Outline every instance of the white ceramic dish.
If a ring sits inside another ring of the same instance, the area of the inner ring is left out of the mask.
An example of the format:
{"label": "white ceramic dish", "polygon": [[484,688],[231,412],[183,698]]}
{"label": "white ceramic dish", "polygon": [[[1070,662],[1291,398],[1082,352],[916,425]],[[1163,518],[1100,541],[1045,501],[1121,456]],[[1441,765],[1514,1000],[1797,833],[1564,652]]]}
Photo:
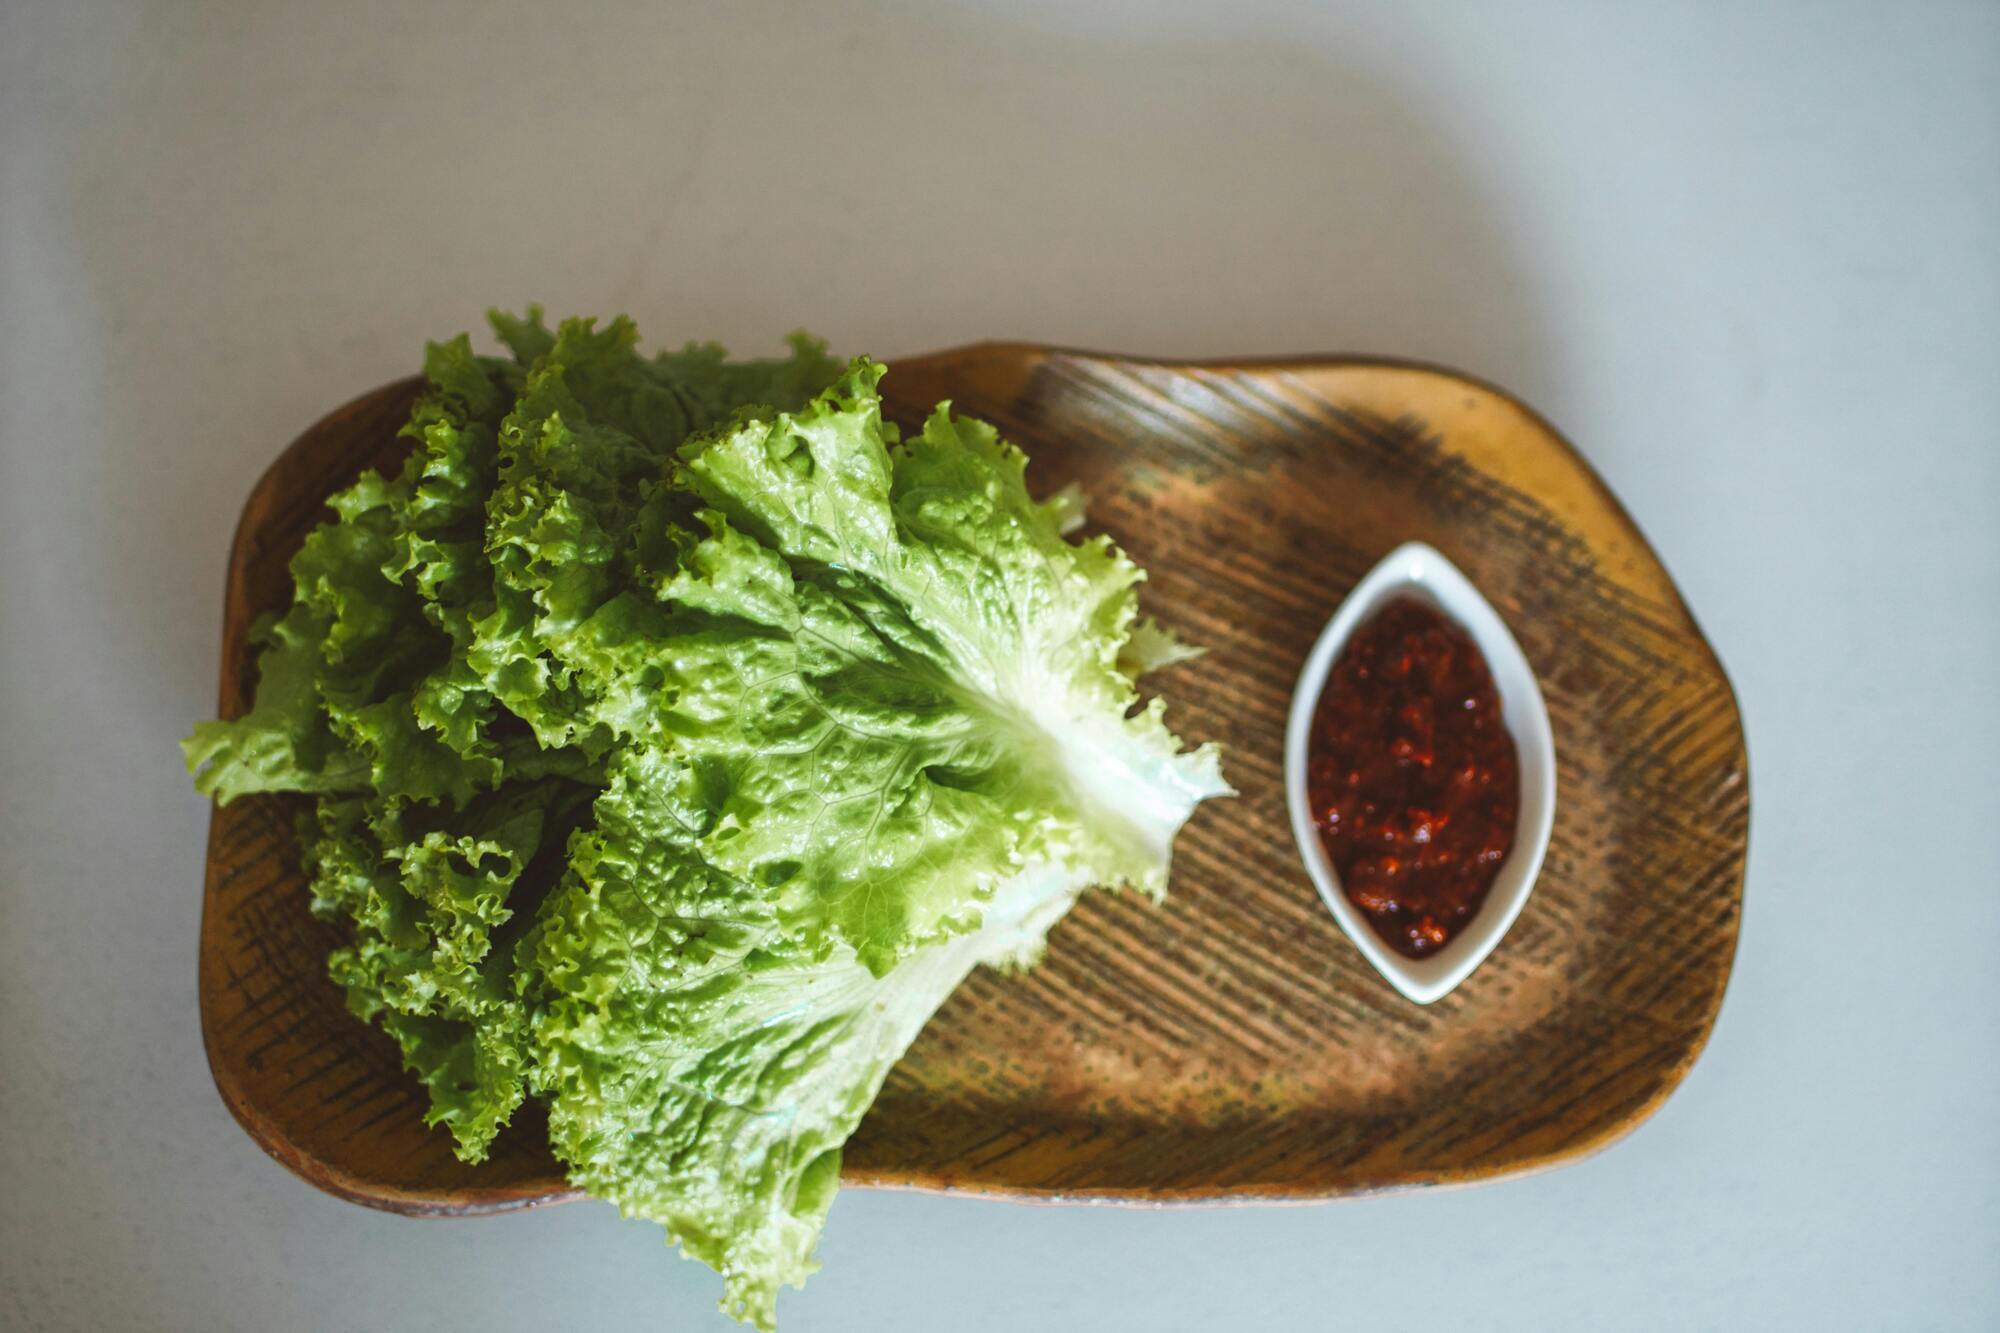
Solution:
{"label": "white ceramic dish", "polygon": [[[1541,868],[1551,834],[1555,800],[1555,757],[1550,721],[1534,674],[1502,619],[1460,571],[1429,545],[1412,541],[1391,552],[1359,583],[1337,609],[1306,659],[1292,699],[1286,736],[1285,777],[1290,817],[1297,846],[1320,894],[1345,933],[1368,960],[1401,994],[1420,1005],[1447,995],[1488,957],[1521,912]],[[1354,631],[1385,602],[1402,594],[1428,601],[1467,631],[1486,658],[1500,697],[1503,722],[1515,743],[1519,764],[1520,799],[1513,845],[1477,915],[1437,953],[1424,959],[1406,958],[1389,947],[1346,896],[1314,824],[1307,795],[1307,749],[1314,712],[1330,671]]]}

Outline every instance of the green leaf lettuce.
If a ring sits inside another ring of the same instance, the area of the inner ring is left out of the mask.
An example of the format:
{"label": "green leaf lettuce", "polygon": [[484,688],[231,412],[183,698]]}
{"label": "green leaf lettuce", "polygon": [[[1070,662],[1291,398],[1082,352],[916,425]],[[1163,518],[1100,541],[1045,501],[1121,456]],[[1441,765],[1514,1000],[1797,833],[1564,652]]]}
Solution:
{"label": "green leaf lettuce", "polygon": [[547,1101],[552,1146],[579,1185],[665,1227],[684,1250],[722,1272],[731,1313],[769,1329],[779,1285],[802,1282],[838,1178],[840,1152],[897,1058],[973,966],[1032,964],[1050,927],[1091,884],[1165,892],[1172,839],[1198,801],[1227,791],[1212,747],[1186,752],[1132,677],[1191,653],[1136,613],[1140,571],[1105,538],[1071,541],[1081,497],[1030,498],[1025,457],[987,426],[938,408],[908,440],[883,417],[876,362],[839,367],[801,336],[783,361],[733,363],[709,345],[646,359],[629,322],[567,322],[551,333],[534,312],[493,318],[510,358],[477,357],[464,338],[431,347],[409,462],[396,478],[362,477],[294,559],[294,605],[263,629],[262,686],[248,715],[198,727],[185,749],[199,788],[221,799],[272,789],[318,793],[318,811],[302,830],[316,909],[353,927],[330,966],[356,1013],[391,1032],[467,1159],[477,1159],[527,1094]]}

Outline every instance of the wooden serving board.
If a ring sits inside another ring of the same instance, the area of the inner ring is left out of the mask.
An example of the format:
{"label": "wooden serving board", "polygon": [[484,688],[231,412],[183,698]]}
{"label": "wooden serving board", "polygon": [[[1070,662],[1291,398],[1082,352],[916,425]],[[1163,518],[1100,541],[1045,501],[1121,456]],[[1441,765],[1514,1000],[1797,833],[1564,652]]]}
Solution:
{"label": "wooden serving board", "polygon": [[[1171,698],[1170,723],[1188,741],[1221,740],[1240,799],[1204,803],[1179,838],[1168,903],[1094,892],[1054,932],[1045,962],[1026,977],[978,973],[949,1001],[896,1069],[845,1154],[847,1183],[1130,1200],[1323,1197],[1496,1178],[1569,1161],[1626,1133],[1661,1103],[1699,1054],[1721,1002],[1737,939],[1748,823],[1746,752],[1730,683],[1657,559],[1610,492],[1546,423],[1502,392],[1433,368],[1330,358],[1177,365],[1019,345],[978,345],[896,363],[883,383],[894,416],[913,426],[939,398],[993,422],[1028,451],[1036,490],[1081,482],[1092,528],[1107,530],[1150,572],[1145,609],[1210,653],[1148,682]],[[1510,935],[1466,984],[1430,1008],[1407,1004],[1365,964],[1318,899],[1292,843],[1280,778],[1288,695],[1309,645],[1348,588],[1388,549],[1414,537],[1443,550],[1499,608],[1543,682],[1561,764],[1554,838],[1538,886]],[[480,1167],[458,1164],[387,1037],[349,1017],[323,966],[340,932],[311,918],[291,832],[293,799],[242,799],[213,815],[201,940],[200,991],[205,1044],[222,1098],[261,1146],[307,1180],[354,1201],[412,1214],[472,1214],[573,1198],[530,1106]],[[394,467],[407,444],[395,436],[420,385],[391,384],[332,413],[293,444],[258,483],[243,513],[228,572],[220,716],[245,712],[256,680],[247,626],[289,596],[285,565],[331,493],[367,465]]]}

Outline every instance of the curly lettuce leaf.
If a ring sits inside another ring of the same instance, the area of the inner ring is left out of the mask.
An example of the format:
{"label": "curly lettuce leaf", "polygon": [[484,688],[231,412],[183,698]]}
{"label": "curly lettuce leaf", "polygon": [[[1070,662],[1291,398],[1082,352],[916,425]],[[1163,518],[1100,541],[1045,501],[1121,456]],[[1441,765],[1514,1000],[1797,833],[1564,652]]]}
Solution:
{"label": "curly lettuce leaf", "polygon": [[310,607],[296,603],[284,616],[266,620],[253,630],[253,638],[260,646],[260,683],[251,711],[232,721],[202,721],[182,744],[186,764],[200,793],[225,803],[247,793],[263,791],[333,792],[362,790],[367,783],[368,765],[336,737],[319,705],[315,676],[325,625]]}
{"label": "curly lettuce leaf", "polygon": [[448,1125],[461,1158],[477,1161],[523,1099],[528,1068],[527,1021],[512,950],[561,870],[561,854],[588,801],[591,789],[563,780],[515,783],[444,821],[435,807],[374,796],[324,802],[300,831],[317,915],[350,923],[352,941],[331,956],[328,967],[357,1017],[375,1022],[397,1040],[407,1065],[432,1094],[426,1123]]}
{"label": "curly lettuce leaf", "polygon": [[474,625],[467,661],[485,685],[549,747],[576,745],[593,756],[604,754],[614,738],[593,716],[602,681],[573,664],[592,616],[626,586],[632,561],[688,506],[665,492],[664,475],[675,448],[695,430],[706,429],[749,404],[796,407],[827,381],[833,369],[818,344],[798,336],[790,360],[728,364],[719,348],[699,347],[649,361],[638,356],[636,329],[621,318],[599,331],[591,321],[570,320],[549,338],[513,331],[521,347],[542,349],[513,408],[500,427],[500,476],[486,504],[485,548],[492,561],[492,606]]}
{"label": "curly lettuce leaf", "polygon": [[597,803],[594,828],[573,845],[572,875],[540,927],[535,961],[546,991],[536,1024],[536,1089],[549,1099],[551,1140],[574,1181],[627,1214],[660,1222],[676,1244],[723,1275],[726,1311],[765,1330],[774,1327],[776,1293],[816,1271],[812,1253],[837,1186],[841,1151],[895,1062],[974,965],[1024,963],[1039,955],[1046,933],[1089,880],[1077,869],[1030,864],[992,888],[964,930],[879,974],[844,943],[806,945],[792,936],[768,893],[703,861],[695,831],[712,824],[714,802],[695,768],[655,751],[632,750]]}
{"label": "curly lettuce leaf", "polygon": [[1121,668],[1134,678],[1184,662],[1198,659],[1206,653],[1206,647],[1187,643],[1171,630],[1149,617],[1142,617],[1134,622],[1130,636],[1121,649],[1119,659]]}
{"label": "curly lettuce leaf", "polygon": [[[584,1187],[664,1226],[683,1249],[723,1272],[731,1312],[769,1328],[779,1285],[802,1282],[837,1177],[838,1153],[895,1060],[973,965],[1032,961],[1048,928],[1091,883],[1163,890],[1172,836],[1200,799],[1226,791],[1212,748],[1184,753],[1118,663],[1135,614],[1138,570],[1104,540],[1072,544],[1059,531],[1059,512],[1028,497],[1021,456],[984,427],[937,413],[907,446],[881,417],[876,366],[864,361],[804,411],[745,420],[683,447],[686,481],[713,508],[671,533],[672,559],[650,574],[651,604],[630,591],[578,626],[565,654],[577,673],[604,684],[589,713],[620,740],[611,779],[536,940],[538,1086],[548,1098],[555,1149]],[[645,695],[652,707],[642,714],[617,701]]]}
{"label": "curly lettuce leaf", "polygon": [[[1141,571],[1104,536],[1072,543],[1059,530],[1068,505],[1038,504],[1025,488],[1026,457],[984,423],[954,418],[943,403],[909,442],[883,420],[877,387],[884,367],[863,359],[806,411],[749,423],[684,449],[688,483],[732,523],[783,554],[798,578],[861,614],[882,637],[938,673],[991,751],[1013,761],[1008,776],[1037,786],[1033,806],[1052,815],[1033,829],[1023,857],[1079,864],[1100,884],[1130,884],[1156,896],[1164,891],[1172,836],[1199,800],[1227,792],[1213,746],[1186,754],[1165,726],[1163,700],[1143,705],[1119,656],[1134,624]],[[903,940],[847,936],[866,955],[902,949]]]}
{"label": "curly lettuce leaf", "polygon": [[419,441],[399,475],[386,479],[371,470],[327,501],[337,518],[310,533],[291,564],[295,600],[264,633],[259,687],[252,711],[236,721],[201,723],[182,748],[198,789],[225,801],[252,791],[373,791],[383,795],[462,801],[499,782],[499,757],[477,739],[479,701],[443,690],[432,674],[449,671],[455,638],[443,612],[472,594],[481,580],[476,497],[491,466],[491,438],[515,375],[503,362],[475,356],[464,337],[428,348],[425,368],[432,385],[403,432]]}
{"label": "curly lettuce leaf", "polygon": [[[451,1127],[461,1156],[477,1161],[523,1095],[525,1017],[512,950],[548,883],[559,875],[570,815],[602,781],[601,755],[539,738],[473,659],[480,623],[491,619],[507,586],[497,587],[489,514],[505,470],[519,470],[525,404],[559,400],[575,420],[638,439],[625,471],[593,497],[621,505],[620,488],[661,477],[675,444],[751,400],[797,406],[836,373],[819,344],[798,335],[784,360],[730,364],[713,345],[643,360],[627,320],[599,332],[577,320],[552,333],[534,308],[522,317],[492,315],[512,359],[478,356],[464,336],[426,348],[427,390],[402,432],[414,446],[395,476],[369,472],[327,501],[335,519],[310,533],[292,564],[293,606],[260,629],[260,681],[252,711],[231,722],[202,722],[182,747],[199,790],[224,802],[254,791],[300,791],[328,796],[302,838],[319,912],[349,922],[354,938],[328,962],[355,1012],[388,1030],[432,1096],[431,1120]],[[560,828],[540,883],[518,889],[535,828]],[[591,439],[558,480],[572,483],[597,461]]]}

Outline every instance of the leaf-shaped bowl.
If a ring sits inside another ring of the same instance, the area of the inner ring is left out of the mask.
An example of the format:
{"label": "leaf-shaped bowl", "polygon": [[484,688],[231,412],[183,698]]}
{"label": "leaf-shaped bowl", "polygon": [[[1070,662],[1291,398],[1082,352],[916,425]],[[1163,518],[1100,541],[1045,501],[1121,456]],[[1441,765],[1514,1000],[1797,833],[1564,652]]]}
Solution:
{"label": "leaf-shaped bowl", "polygon": [[[1222,741],[1238,800],[1206,802],[1180,836],[1168,902],[1094,892],[1054,932],[1045,962],[1028,975],[975,974],[943,1008],[896,1069],[844,1155],[848,1183],[968,1190],[1016,1196],[1154,1200],[1322,1197],[1496,1178],[1572,1159],[1629,1131],[1668,1095],[1700,1051],[1720,1004],[1735,948],[1749,812],[1742,733],[1728,682],[1665,571],[1613,497],[1549,426],[1503,392],[1427,366],[1324,357],[1174,364],[1021,345],[980,345],[895,362],[883,385],[892,413],[911,426],[940,398],[996,424],[1029,452],[1037,491],[1079,483],[1094,527],[1108,531],[1149,571],[1145,609],[1209,654],[1158,675],[1180,736]],[[1560,762],[1555,825],[1538,885],[1500,949],[1454,991],[1427,1007],[1408,1005],[1340,935],[1298,859],[1282,780],[1286,713],[1300,666],[1332,610],[1385,551],[1414,538],[1447,555],[1507,618],[1543,690]],[[350,1017],[324,969],[338,932],[310,917],[286,798],[248,797],[213,812],[201,933],[200,998],[205,1042],[221,1096],[261,1146],[307,1180],[353,1200],[406,1213],[457,1216],[574,1198],[528,1109],[478,1167],[458,1163],[387,1038]],[[289,595],[285,566],[332,491],[367,466],[394,466],[409,443],[397,437],[419,384],[393,383],[331,413],[284,452],[251,492],[231,551],[224,615],[221,716],[244,712],[256,681],[249,623]]]}
{"label": "leaf-shaped bowl", "polygon": [[[1556,755],[1547,711],[1531,667],[1504,622],[1468,579],[1437,551],[1419,541],[1398,546],[1360,581],[1329,620],[1302,668],[1288,717],[1285,762],[1288,807],[1294,839],[1318,891],[1344,932],[1375,969],[1407,998],[1418,1004],[1430,1004],[1452,991],[1490,955],[1524,907],[1547,851],[1554,819]],[[1443,948],[1423,960],[1404,957],[1386,944],[1343,890],[1337,871],[1316,828],[1308,794],[1309,731],[1333,667],[1354,634],[1385,602],[1408,595],[1431,603],[1469,634],[1489,666],[1502,704],[1502,720],[1516,749],[1520,778],[1513,847],[1497,873],[1478,913]]]}

